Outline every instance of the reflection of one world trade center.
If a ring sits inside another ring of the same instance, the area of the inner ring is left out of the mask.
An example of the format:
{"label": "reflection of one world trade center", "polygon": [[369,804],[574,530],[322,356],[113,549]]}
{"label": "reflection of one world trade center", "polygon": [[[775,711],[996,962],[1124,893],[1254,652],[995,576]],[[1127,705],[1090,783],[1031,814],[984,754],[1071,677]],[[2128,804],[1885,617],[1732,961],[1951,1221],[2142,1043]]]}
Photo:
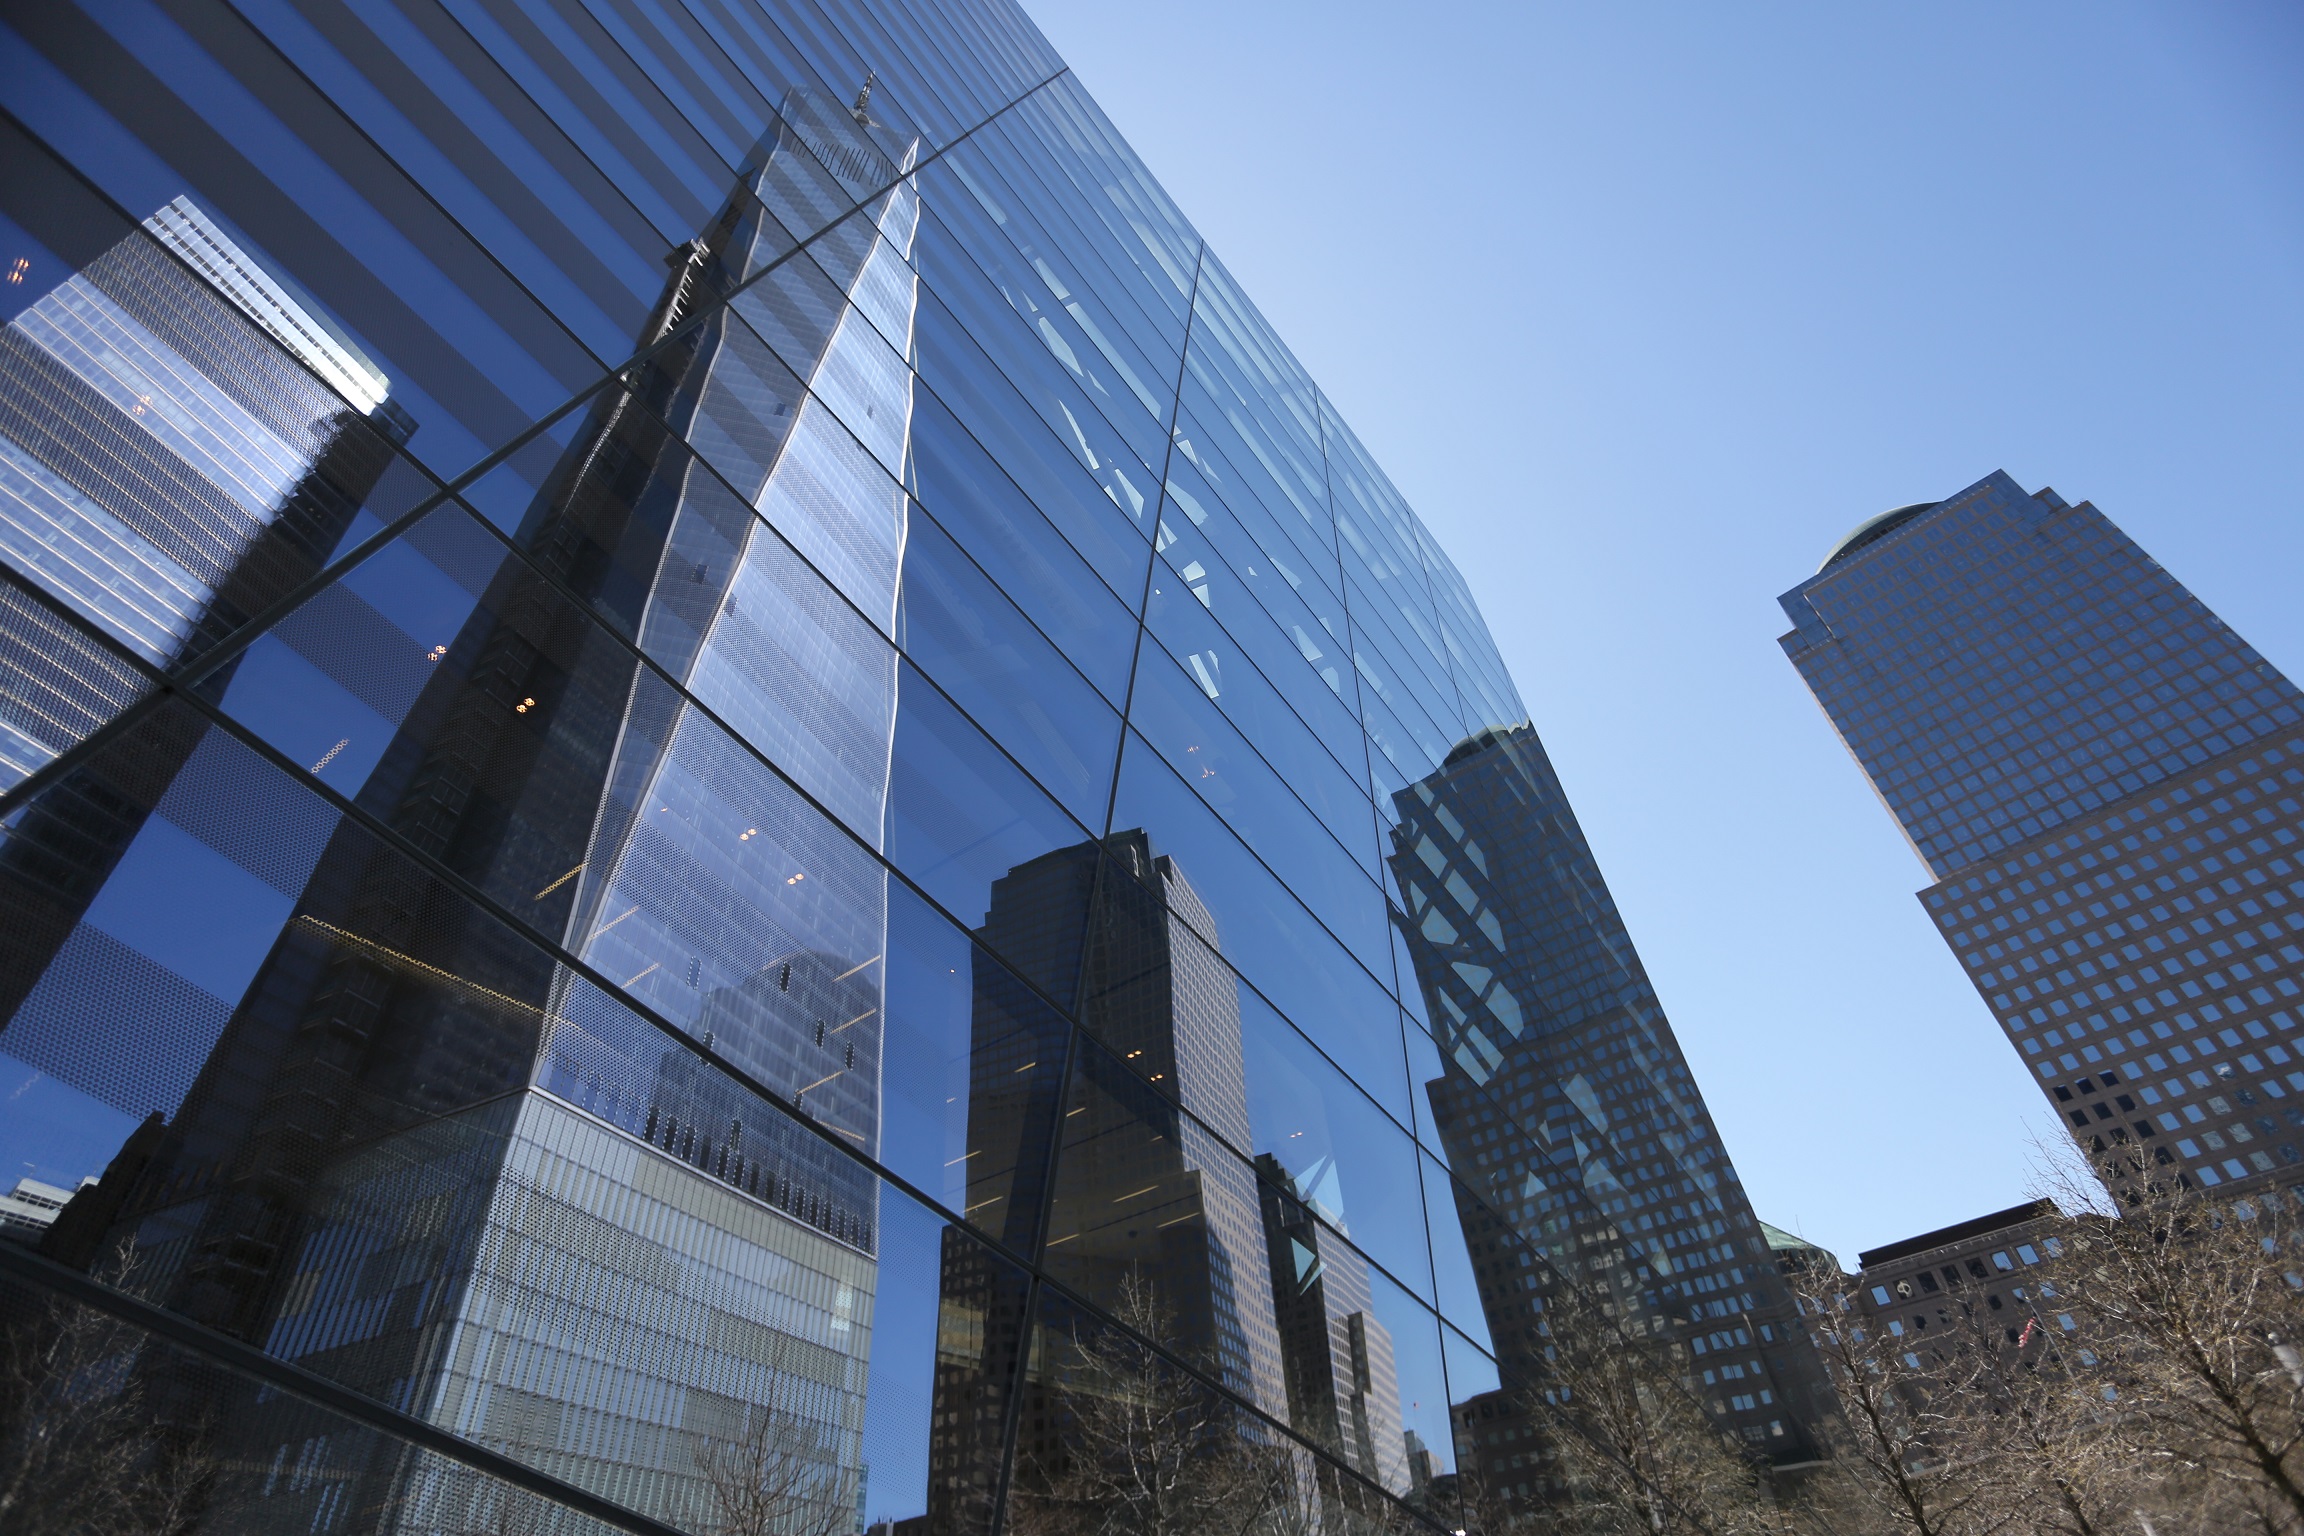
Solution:
{"label": "reflection of one world trade center", "polygon": [[[661,347],[594,409],[515,535],[525,559],[500,563],[358,798],[381,820],[858,1151],[876,1152],[886,886],[877,861],[896,705],[892,625],[906,520],[901,478],[910,422],[912,158],[868,117],[796,89],[716,221],[672,255],[673,274],[640,342]],[[844,1528],[864,1501],[861,1435],[875,1277],[877,1205],[873,1181],[816,1133],[681,1050],[576,970],[556,964],[349,822],[336,834],[124,1212],[155,1257],[148,1284],[195,1314],[531,1463],[678,1525],[716,1524],[710,1456],[774,1422],[797,1519]],[[489,1494],[455,1471],[307,1446],[292,1484],[333,1505],[281,1516],[333,1524],[348,1500],[379,1528],[490,1529]],[[651,668],[567,602],[572,593],[638,643]],[[862,208],[789,260],[793,230],[817,230],[860,202]]]}

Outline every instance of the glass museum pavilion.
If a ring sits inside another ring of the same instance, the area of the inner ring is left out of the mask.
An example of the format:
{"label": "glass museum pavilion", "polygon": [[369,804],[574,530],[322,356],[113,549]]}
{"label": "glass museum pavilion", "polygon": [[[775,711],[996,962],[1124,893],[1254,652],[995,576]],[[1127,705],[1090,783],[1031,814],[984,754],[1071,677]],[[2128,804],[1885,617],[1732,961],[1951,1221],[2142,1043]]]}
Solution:
{"label": "glass museum pavilion", "polygon": [[1814,1379],[1757,1224],[1463,579],[1163,192],[1012,5],[730,0],[90,0],[11,10],[0,42],[0,1155],[27,1194],[0,1245],[0,1327],[71,1366],[10,1410],[78,1425],[0,1497],[157,1510],[195,1530],[977,1532],[1092,1525],[1136,1456],[1175,1461],[1208,1520],[1253,1498],[1275,1531],[1460,1524],[1460,1500],[1556,1498],[1540,1414],[1547,1297],[1584,1287],[1627,1329],[1684,1344],[1709,1411],[1766,1458],[1808,1456]]}

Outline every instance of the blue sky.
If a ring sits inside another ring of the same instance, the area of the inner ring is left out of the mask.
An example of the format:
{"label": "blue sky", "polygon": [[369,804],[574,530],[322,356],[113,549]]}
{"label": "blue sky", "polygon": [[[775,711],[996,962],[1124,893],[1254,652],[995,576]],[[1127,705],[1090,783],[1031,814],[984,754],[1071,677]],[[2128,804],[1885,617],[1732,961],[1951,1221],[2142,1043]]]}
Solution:
{"label": "blue sky", "polygon": [[2304,13],[2274,3],[1621,6],[1026,0],[1029,10],[1463,566],[1561,772],[1760,1213],[1843,1256],[2024,1198],[2033,1138],[2052,1129],[2038,1095],[1912,897],[1926,877],[1773,642],[1786,626],[1775,603],[1850,525],[1887,506],[1945,496],[1995,469],[2097,504],[2291,676],[2304,677],[2304,462]]}

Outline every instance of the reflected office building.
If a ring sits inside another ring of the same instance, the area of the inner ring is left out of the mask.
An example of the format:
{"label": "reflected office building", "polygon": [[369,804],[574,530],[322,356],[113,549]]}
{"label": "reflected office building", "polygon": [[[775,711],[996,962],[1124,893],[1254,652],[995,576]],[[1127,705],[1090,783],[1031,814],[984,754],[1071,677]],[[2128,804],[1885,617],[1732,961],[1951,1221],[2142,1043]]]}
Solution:
{"label": "reflected office building", "polygon": [[[1629,1328],[1684,1342],[1715,1417],[1779,1463],[1809,1460],[1826,1387],[1756,1218],[1535,732],[1525,725],[1479,733],[1456,746],[1439,770],[1398,795],[1391,867],[1409,908],[1408,944],[1447,1070],[1425,1087],[1454,1171],[1487,1203],[1462,1200],[1467,1235],[1509,1228],[1543,1263],[1482,1265],[1481,1301],[1503,1352],[1506,1378],[1540,1379],[1541,1342],[1534,1329],[1547,1291],[1569,1283],[1606,1298]],[[1504,1395],[1474,1408],[1468,1425],[1489,1456],[1488,1483],[1516,1487],[1541,1432]]]}
{"label": "reflected office building", "polygon": [[[317,573],[383,475],[410,425],[369,360],[314,315],[189,197],[178,197],[14,317],[0,333],[0,703],[0,782],[13,787],[151,688],[158,669],[200,656]],[[0,882],[10,913],[0,932],[0,1012],[12,1017],[11,1048],[22,1058],[84,1083],[104,1066],[82,1060],[67,1018],[86,984],[143,992],[157,1010],[173,1004],[168,979],[79,919],[143,826],[149,809],[83,773],[67,775],[0,844]],[[191,721],[171,738],[151,740],[140,774],[164,795],[195,752],[202,727]],[[204,690],[219,699],[232,678],[229,662]],[[52,963],[58,970],[49,995],[27,1000]]]}
{"label": "reflected office building", "polygon": [[[968,1161],[993,1150],[991,1164],[970,1174],[970,1212],[1020,1238],[1017,1222],[1046,1221],[1045,1268],[1051,1277],[1085,1295],[1117,1298],[1128,1321],[1256,1410],[1286,1419],[1290,1406],[1258,1179],[1236,1150],[1251,1144],[1237,980],[1213,948],[1214,919],[1179,869],[1139,828],[1037,858],[995,882],[983,938],[1071,993],[1098,1046],[1078,1053],[1061,1107],[1011,1086],[1031,1065],[1018,1057],[1063,1045],[1018,1025],[1017,983],[989,964],[976,975]],[[1029,1486],[1061,1488],[1077,1460],[1097,1453],[1079,1442],[1077,1399],[1093,1391],[1061,1348],[1037,1350],[1023,1377],[1016,1464]],[[989,1424],[961,1381],[938,1395],[934,1462],[955,1501],[982,1496],[969,1474],[998,1464],[981,1443]],[[1054,1122],[1060,1145],[1058,1172],[1040,1213],[1041,1182],[1000,1167],[997,1149],[1043,1142],[1017,1131]],[[959,1259],[965,1241],[957,1228],[948,1235],[944,1279],[953,1317],[993,1306],[982,1268]]]}
{"label": "reflected office building", "polygon": [[[1694,1350],[1697,1390],[1762,1455],[1790,1459],[1807,1412],[1759,1230],[1530,729],[1462,573],[1013,0],[654,6],[174,7],[164,40],[63,0],[25,11],[0,104],[0,1169],[63,1196],[0,1234],[0,1343],[101,1342],[25,1393],[23,1453],[55,1526],[484,1536],[623,1525],[812,1536],[1033,1536],[1155,1523],[1179,1536],[1468,1528],[1564,1496],[1540,1442],[1543,1303],[1574,1285]],[[1189,1490],[1164,1514],[1131,1503],[1148,1484]]]}

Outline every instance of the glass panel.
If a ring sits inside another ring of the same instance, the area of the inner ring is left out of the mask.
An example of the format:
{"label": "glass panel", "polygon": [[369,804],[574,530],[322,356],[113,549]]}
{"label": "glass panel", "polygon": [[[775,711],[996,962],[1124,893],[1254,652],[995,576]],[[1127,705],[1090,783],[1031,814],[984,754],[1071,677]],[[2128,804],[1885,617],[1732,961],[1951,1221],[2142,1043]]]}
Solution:
{"label": "glass panel", "polygon": [[[1383,986],[1250,853],[1149,749],[1137,741],[1124,753],[1113,825],[1150,836],[1154,851],[1192,893],[1182,914],[1185,921],[1293,1019],[1302,1020],[1319,1040],[1366,1030],[1368,1038],[1389,1033],[1395,1008]],[[1382,963],[1386,942],[1381,931],[1356,935]],[[1148,856],[1142,866],[1148,879],[1152,868]]]}
{"label": "glass panel", "polygon": [[1160,651],[1151,650],[1139,662],[1130,720],[1185,784],[1254,848],[1259,858],[1336,932],[1358,945],[1371,968],[1381,968],[1384,956],[1382,897],[1370,877],[1372,870],[1337,840],[1265,759],[1251,748],[1210,700],[1198,674],[1179,667]]}
{"label": "glass panel", "polygon": [[[1124,696],[1135,630],[1128,608],[933,397],[921,397],[915,422],[913,484],[924,508],[1077,668],[1117,705]],[[1142,542],[1129,532],[1117,574],[1134,581],[1131,590],[1140,592],[1144,557]]]}
{"label": "glass panel", "polygon": [[[470,1436],[679,1520],[714,1492],[708,1441],[743,1443],[748,1421],[728,1404],[785,1405],[806,1431],[780,1452],[809,1462],[811,1486],[857,1490],[879,1222],[878,1182],[843,1148],[876,1149],[880,1116],[878,968],[828,928],[753,945],[749,975],[708,987],[697,962],[675,984],[700,993],[681,1018],[706,1048],[772,1082],[771,1097],[684,1049],[668,1021],[642,1019],[570,960],[474,905],[399,849],[330,811],[235,739],[210,731],[1,1040],[42,1078],[27,1090],[57,1109],[56,1081],[132,1115],[159,1106],[59,1221],[91,1260],[128,1233],[148,1260],[135,1285],[157,1301]],[[95,765],[128,791],[149,744],[133,738]],[[172,703],[142,733],[186,729]],[[448,851],[462,862],[481,852],[468,827]],[[837,926],[857,912],[834,904],[817,914]],[[606,957],[589,921],[582,947]]]}
{"label": "glass panel", "polygon": [[1191,1330],[1156,1281],[1130,1281],[1118,1301],[1119,1325],[1045,1290],[1038,1310],[1020,1414],[1008,1519],[1013,1530],[1071,1533],[1107,1529],[1231,1529],[1248,1522],[1283,1530],[1317,1529],[1348,1507],[1368,1508],[1368,1495],[1352,1479],[1249,1411],[1216,1386],[1182,1340]]}
{"label": "glass panel", "polygon": [[1253,1010],[1244,1037],[1249,1086],[1247,1099],[1258,1169],[1266,1181],[1289,1192],[1411,1290],[1431,1299],[1422,1192],[1416,1177],[1416,1153],[1405,1134],[1280,1020]]}
{"label": "glass panel", "polygon": [[[1036,1252],[1050,1145],[1053,1138],[1070,1027],[1044,994],[899,885],[891,889],[887,1040],[883,1061],[882,1163],[1021,1255]],[[1069,1003],[1086,900],[1084,889],[1069,903],[1036,883],[1030,865],[996,886],[985,939],[1038,960]]]}
{"label": "glass panel", "polygon": [[[1303,682],[1298,653],[1254,611],[1237,616],[1247,628],[1245,643],[1218,623],[1209,606],[1194,600],[1193,582],[1175,578],[1186,567],[1164,566],[1148,607],[1148,624],[1162,647],[1314,811],[1347,849],[1365,849],[1372,829],[1362,777],[1366,749],[1358,724],[1328,690],[1315,686],[1287,696],[1263,668],[1275,659],[1285,675]],[[1326,743],[1308,727],[1292,700],[1306,694]]]}
{"label": "glass panel", "polygon": [[[1484,1351],[1493,1354],[1480,1276],[1488,1278],[1500,1305],[1509,1308],[1516,1278],[1509,1272],[1518,1244],[1507,1239],[1509,1229],[1473,1192],[1456,1183],[1437,1159],[1423,1157],[1424,1205],[1429,1227],[1439,1309],[1452,1327],[1478,1342]],[[1522,1135],[1516,1128],[1507,1126],[1504,1135],[1515,1139]]]}
{"label": "glass panel", "polygon": [[[11,1512],[12,1528],[27,1532],[121,1529],[161,1531],[308,1530],[392,1527],[565,1536],[603,1536],[618,1528],[233,1370],[90,1306],[12,1276],[0,1279],[0,1375],[7,1385],[7,1411],[0,1431],[15,1494],[38,1502]],[[107,1261],[107,1275],[133,1277],[136,1257],[131,1253]]]}
{"label": "glass panel", "polygon": [[[1115,1053],[1090,1048],[1079,1053],[1067,1097],[1043,1262],[1050,1276],[1136,1325],[1267,1415],[1285,1420],[1288,1407],[1256,1176],[1194,1117],[1182,1114]],[[1199,1006],[1187,996],[1172,1002],[1169,1018],[1147,1020],[1138,1050],[1170,1057],[1190,1096],[1235,1119],[1244,1119],[1236,1022],[1228,1033],[1219,1007]]]}
{"label": "glass panel", "polygon": [[967,556],[925,517],[913,520],[907,541],[897,639],[909,657],[1084,825],[1100,823],[1108,804],[1119,739],[1119,716]]}
{"label": "glass panel", "polygon": [[[838,1515],[796,1528],[845,1531],[925,1518],[929,1529],[969,1535],[991,1531],[992,1496],[1025,1333],[1026,1275],[947,1220],[883,1185],[879,1226],[878,1283],[869,1314],[871,1362],[863,1414],[860,1464],[843,1491],[848,1502]],[[752,1405],[752,1438],[777,1443],[774,1403]],[[780,1479],[752,1477],[751,1485],[773,1487]],[[745,1454],[737,1465],[748,1472],[758,1458]],[[719,1530],[748,1528],[724,1516]],[[784,1519],[776,1519],[770,1530],[795,1529]],[[781,1469],[781,1455],[766,1462],[771,1472]]]}
{"label": "glass panel", "polygon": [[978,474],[997,489],[999,477],[1015,482],[1034,507],[1132,608],[1143,585],[1149,516],[1132,487],[1096,480],[1104,463],[1083,440],[1075,441],[1070,422],[1043,423],[931,291],[922,297],[918,344],[920,374],[935,398],[922,402],[922,457],[917,467],[923,499],[934,512],[940,504],[935,475],[940,463],[951,466],[950,483],[963,484]]}
{"label": "glass panel", "polygon": [[900,681],[902,695],[893,749],[888,837],[889,860],[965,925],[982,925],[995,899],[998,882],[1020,866],[1086,841],[1086,830],[1070,818],[906,663]]}

